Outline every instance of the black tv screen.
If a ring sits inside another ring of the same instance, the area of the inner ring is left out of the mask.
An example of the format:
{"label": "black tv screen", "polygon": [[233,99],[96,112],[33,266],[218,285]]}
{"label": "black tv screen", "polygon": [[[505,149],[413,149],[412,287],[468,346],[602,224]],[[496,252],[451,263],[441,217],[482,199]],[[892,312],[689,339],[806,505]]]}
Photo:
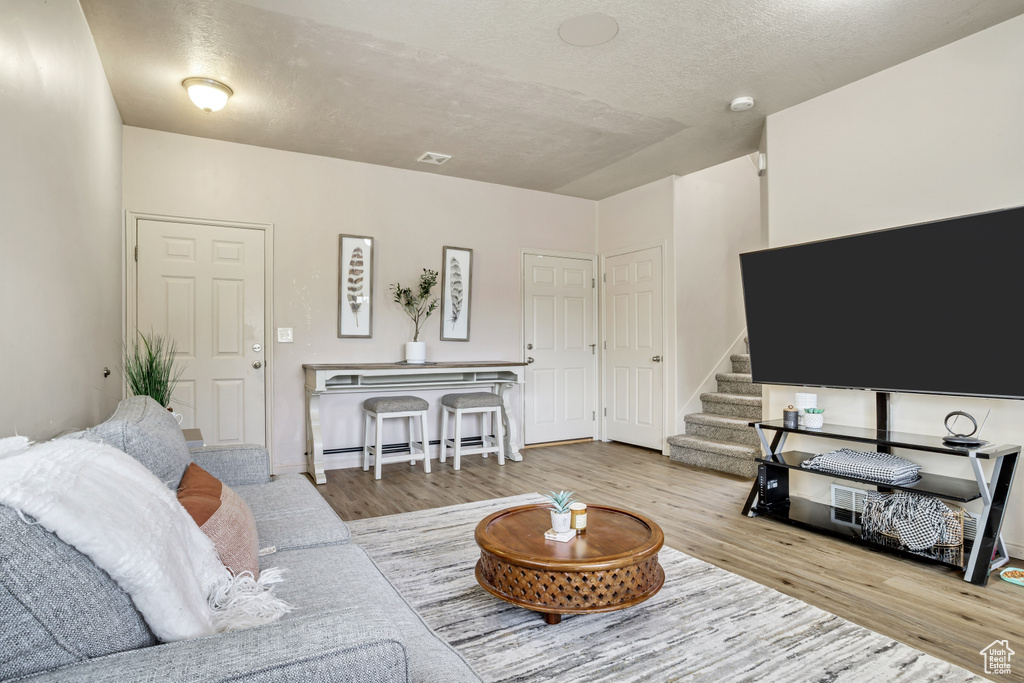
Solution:
{"label": "black tv screen", "polygon": [[1024,232],[1024,207],[1011,209],[743,254],[740,258],[753,381],[759,383],[1024,399]]}

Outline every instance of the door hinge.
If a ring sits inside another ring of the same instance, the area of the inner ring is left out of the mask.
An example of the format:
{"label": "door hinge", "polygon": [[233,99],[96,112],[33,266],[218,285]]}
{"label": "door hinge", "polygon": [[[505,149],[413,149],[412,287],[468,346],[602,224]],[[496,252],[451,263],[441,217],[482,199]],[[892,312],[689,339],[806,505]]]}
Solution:
{"label": "door hinge", "polygon": [[138,248],[137,244],[134,248],[134,259],[137,263],[138,259]]}
{"label": "door hinge", "polygon": [[592,278],[592,288],[596,288],[596,282],[595,278]]}
{"label": "door hinge", "polygon": [[592,411],[592,421],[596,421],[596,411]]}
{"label": "door hinge", "polygon": [[607,342],[606,339],[603,343],[603,350],[607,350]]}
{"label": "door hinge", "polygon": [[605,272],[602,276],[602,281],[606,283],[607,281],[607,275]]}
{"label": "door hinge", "polygon": [[604,408],[603,411],[603,416],[606,417],[607,417],[607,408]]}

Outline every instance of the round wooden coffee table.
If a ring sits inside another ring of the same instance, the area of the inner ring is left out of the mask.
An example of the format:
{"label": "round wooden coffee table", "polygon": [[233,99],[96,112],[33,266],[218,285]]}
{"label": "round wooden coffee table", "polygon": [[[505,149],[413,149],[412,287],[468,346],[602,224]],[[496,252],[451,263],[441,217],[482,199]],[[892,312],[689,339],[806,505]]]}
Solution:
{"label": "round wooden coffee table", "polygon": [[516,507],[497,512],[483,519],[476,528],[475,537],[482,554],[476,566],[476,578],[483,588],[497,597],[524,608],[543,613],[548,624],[559,624],[562,615],[612,611],[626,608],[644,601],[656,593],[664,584],[664,572],[658,561],[658,553],[663,544],[663,532],[657,524],[639,514],[607,506],[587,505],[587,530],[568,542],[546,540],[543,533],[551,527],[548,505],[539,504]]}

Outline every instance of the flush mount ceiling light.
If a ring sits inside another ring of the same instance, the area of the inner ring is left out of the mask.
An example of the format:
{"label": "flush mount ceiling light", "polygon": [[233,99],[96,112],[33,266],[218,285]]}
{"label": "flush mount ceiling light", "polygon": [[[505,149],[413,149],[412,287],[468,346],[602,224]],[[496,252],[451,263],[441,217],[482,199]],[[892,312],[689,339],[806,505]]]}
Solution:
{"label": "flush mount ceiling light", "polygon": [[187,91],[190,98],[195,105],[207,113],[221,110],[233,92],[228,86],[213,79],[198,77],[192,77],[184,80],[182,84]]}
{"label": "flush mount ceiling light", "polygon": [[619,26],[614,19],[606,15],[598,13],[592,13],[568,19],[561,24],[558,31],[559,35],[564,42],[576,46],[586,47],[599,45],[608,42],[618,34]]}
{"label": "flush mount ceiling light", "polygon": [[731,111],[738,112],[746,111],[754,107],[755,102],[753,98],[748,96],[744,96],[742,97],[738,97],[731,101],[730,106]]}

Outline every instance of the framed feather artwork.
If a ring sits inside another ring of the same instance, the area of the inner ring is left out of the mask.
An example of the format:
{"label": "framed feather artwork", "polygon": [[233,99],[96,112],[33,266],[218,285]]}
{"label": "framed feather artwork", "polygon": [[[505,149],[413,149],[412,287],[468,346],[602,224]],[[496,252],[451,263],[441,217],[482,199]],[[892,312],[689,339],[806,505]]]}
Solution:
{"label": "framed feather artwork", "polygon": [[339,295],[338,338],[372,338],[374,260],[375,258],[374,239],[371,237],[341,234],[340,238],[339,259]]}
{"label": "framed feather artwork", "polygon": [[469,341],[470,333],[470,308],[472,285],[471,275],[472,271],[472,249],[444,246],[443,251],[441,309],[441,329],[440,340],[445,341]]}

